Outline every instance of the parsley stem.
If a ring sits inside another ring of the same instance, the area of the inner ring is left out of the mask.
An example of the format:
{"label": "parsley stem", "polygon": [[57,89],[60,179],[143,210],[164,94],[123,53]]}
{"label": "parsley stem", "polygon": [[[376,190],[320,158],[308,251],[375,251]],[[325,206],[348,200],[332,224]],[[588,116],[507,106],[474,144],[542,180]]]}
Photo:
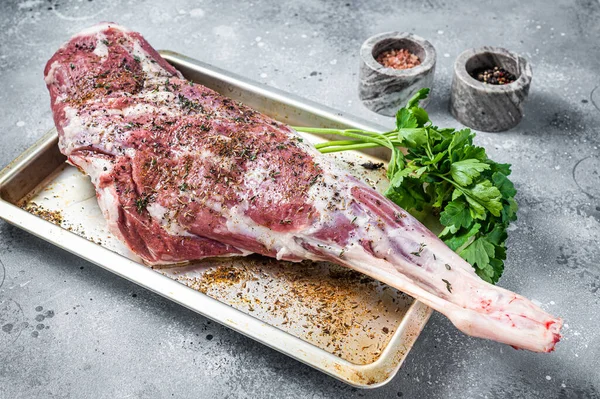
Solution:
{"label": "parsley stem", "polygon": [[318,149],[334,146],[343,146],[357,144],[362,144],[362,140],[342,140],[338,141],[328,141],[323,143],[319,143],[314,146]]}
{"label": "parsley stem", "polygon": [[358,144],[338,146],[327,147],[323,148],[318,148],[318,150],[322,153],[330,153],[343,151],[360,149],[371,148],[381,147],[381,145],[373,143],[358,143]]}
{"label": "parsley stem", "polygon": [[316,134],[332,134],[346,136],[345,132],[352,133],[359,133],[367,135],[375,135],[373,136],[381,135],[381,133],[364,131],[357,129],[341,129],[323,128],[301,127],[291,126],[291,128],[299,132],[302,132]]}
{"label": "parsley stem", "polygon": [[357,129],[348,129],[344,130],[334,129],[312,128],[299,127],[295,130],[308,133],[325,134],[334,134],[357,139],[367,142],[377,143],[382,146],[392,149],[394,145],[388,137],[380,133],[362,131]]}

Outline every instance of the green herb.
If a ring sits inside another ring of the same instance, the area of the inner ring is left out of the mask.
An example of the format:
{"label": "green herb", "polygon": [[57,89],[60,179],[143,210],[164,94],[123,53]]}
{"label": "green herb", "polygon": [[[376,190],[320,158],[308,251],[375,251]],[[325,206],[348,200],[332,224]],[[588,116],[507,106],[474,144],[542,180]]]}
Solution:
{"label": "green herb", "polygon": [[451,294],[452,292],[452,288],[451,284],[448,280],[444,279],[441,280],[446,284],[447,291],[448,290]]}
{"label": "green herb", "polygon": [[423,250],[426,245],[423,243],[421,243],[418,250],[419,251],[413,252],[410,253],[415,256],[420,257]]}
{"label": "green herb", "polygon": [[310,182],[309,184],[310,186],[314,185],[321,176],[322,175],[318,174],[314,176],[313,177]]}
{"label": "green herb", "polygon": [[[296,127],[297,131],[318,134],[333,134],[343,136],[350,139],[320,143],[315,146],[323,153],[362,149],[382,146],[391,150],[387,173],[391,183],[384,195],[419,219],[424,219],[426,214],[438,216],[437,227],[428,223],[430,228],[440,231],[439,236],[446,244],[474,267],[477,274],[486,281],[496,283],[502,274],[506,257],[507,226],[516,219],[517,204],[514,198],[516,191],[508,177],[511,172],[509,164],[497,163],[488,158],[484,148],[472,144],[475,134],[469,129],[458,130],[434,126],[425,110],[417,105],[428,96],[429,89],[421,89],[396,114],[396,129],[383,133],[351,129],[346,130]],[[400,151],[401,146],[406,149],[406,154]],[[413,254],[420,256],[421,251]]]}
{"label": "green herb", "polygon": [[139,56],[135,55],[133,57],[135,61],[139,63],[141,61]]}
{"label": "green herb", "polygon": [[108,40],[102,40],[102,42],[103,44],[108,46],[109,44]]}
{"label": "green herb", "polygon": [[188,184],[184,182],[185,183],[182,183],[179,187],[180,191],[185,191],[189,188]]}
{"label": "green herb", "polygon": [[144,196],[135,200],[136,208],[137,208],[137,212],[141,214],[146,207],[149,201],[149,197],[148,196]]}
{"label": "green herb", "polygon": [[75,66],[72,62],[70,65],[71,70],[74,70],[75,68]]}
{"label": "green herb", "polygon": [[181,105],[182,108],[192,110],[196,110],[203,111],[203,109],[202,105],[197,102],[191,100],[181,94],[178,94],[178,100]]}

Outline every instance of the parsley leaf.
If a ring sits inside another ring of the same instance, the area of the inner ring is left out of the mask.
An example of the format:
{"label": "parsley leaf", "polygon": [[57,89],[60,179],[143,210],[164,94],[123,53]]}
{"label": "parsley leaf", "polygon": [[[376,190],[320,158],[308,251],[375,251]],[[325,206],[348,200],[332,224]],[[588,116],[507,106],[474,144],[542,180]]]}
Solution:
{"label": "parsley leaf", "polygon": [[487,209],[495,216],[499,216],[502,209],[502,205],[500,201],[502,197],[499,189],[492,184],[489,180],[484,180],[469,189],[461,189],[467,196],[468,203],[473,204],[470,199],[471,199]]}
{"label": "parsley leaf", "polygon": [[418,124],[417,118],[410,112],[405,108],[401,108],[398,112],[396,118],[396,125],[398,130],[408,128],[408,129],[413,128],[417,128]]}
{"label": "parsley leaf", "polygon": [[479,233],[481,226],[479,223],[474,223],[469,230],[463,229],[450,235],[444,242],[454,251],[460,252],[460,250],[464,245],[473,241],[475,236]]}
{"label": "parsley leaf", "polygon": [[490,259],[493,259],[495,254],[495,247],[485,237],[480,237],[475,240],[468,246],[461,251],[459,255],[472,265],[476,267],[476,271],[479,276],[488,282],[492,282],[495,272],[493,267],[490,263]]}
{"label": "parsley leaf", "polygon": [[454,180],[459,184],[466,187],[472,183],[474,178],[476,178],[485,170],[489,170],[490,166],[482,162],[477,159],[470,158],[452,163],[451,167],[450,172]]}
{"label": "parsley leaf", "polygon": [[503,197],[507,198],[512,197],[516,194],[516,190],[512,182],[501,172],[496,172],[492,175],[492,179],[494,184],[499,190]]}
{"label": "parsley leaf", "polygon": [[418,106],[419,101],[423,100],[427,98],[430,91],[430,89],[428,88],[422,88],[410,99],[409,100],[406,107],[408,109],[414,108]]}
{"label": "parsley leaf", "polygon": [[468,209],[468,205],[461,201],[452,201],[446,205],[443,212],[441,212],[440,217],[440,221],[442,225],[447,226],[454,226],[458,228],[463,227],[467,227],[471,225],[473,221],[473,219]]}

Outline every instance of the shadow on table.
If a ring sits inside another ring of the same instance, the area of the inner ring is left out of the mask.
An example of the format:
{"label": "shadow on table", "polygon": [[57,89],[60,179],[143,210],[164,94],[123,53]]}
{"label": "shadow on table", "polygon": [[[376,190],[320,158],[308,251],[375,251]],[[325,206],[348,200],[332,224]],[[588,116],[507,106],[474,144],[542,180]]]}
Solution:
{"label": "shadow on table", "polygon": [[[594,117],[600,118],[600,111],[584,96],[580,99],[569,102],[568,98],[543,92],[530,92],[529,98],[524,105],[525,114],[519,125],[509,131],[521,132],[526,136],[538,136],[542,137],[555,136],[575,137],[586,131],[590,131],[585,125],[587,120]],[[449,91],[445,90],[441,93],[437,92],[426,110],[432,114],[449,115]],[[501,131],[495,134],[502,134]],[[460,121],[455,122],[460,125]]]}

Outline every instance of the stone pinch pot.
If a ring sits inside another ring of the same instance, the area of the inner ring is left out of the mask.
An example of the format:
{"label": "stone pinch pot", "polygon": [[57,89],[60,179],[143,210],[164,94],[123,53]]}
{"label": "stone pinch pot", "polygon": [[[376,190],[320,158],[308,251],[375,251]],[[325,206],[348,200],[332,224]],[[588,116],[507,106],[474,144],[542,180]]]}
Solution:
{"label": "stone pinch pot", "polygon": [[[421,88],[432,88],[436,61],[436,53],[434,47],[426,40],[414,34],[398,32],[389,32],[372,36],[363,43],[360,51],[361,63],[359,73],[359,96],[364,105],[371,110],[380,114],[394,117],[398,109],[406,105],[407,101]],[[406,49],[419,57],[421,64],[412,68],[401,70],[385,67],[375,60],[381,53],[393,49]],[[423,108],[427,105],[429,98],[420,103]]]}
{"label": "stone pinch pot", "polygon": [[[459,55],[455,63],[450,102],[450,111],[455,118],[464,125],[477,130],[491,132],[498,132],[507,130],[517,125],[523,117],[523,104],[528,95],[532,76],[531,68],[527,60],[503,48],[495,47],[483,47],[478,49],[469,49]],[[496,66],[503,68],[515,76],[516,80],[510,84],[502,85],[486,84],[475,79],[470,74],[482,69],[492,68]]]}

